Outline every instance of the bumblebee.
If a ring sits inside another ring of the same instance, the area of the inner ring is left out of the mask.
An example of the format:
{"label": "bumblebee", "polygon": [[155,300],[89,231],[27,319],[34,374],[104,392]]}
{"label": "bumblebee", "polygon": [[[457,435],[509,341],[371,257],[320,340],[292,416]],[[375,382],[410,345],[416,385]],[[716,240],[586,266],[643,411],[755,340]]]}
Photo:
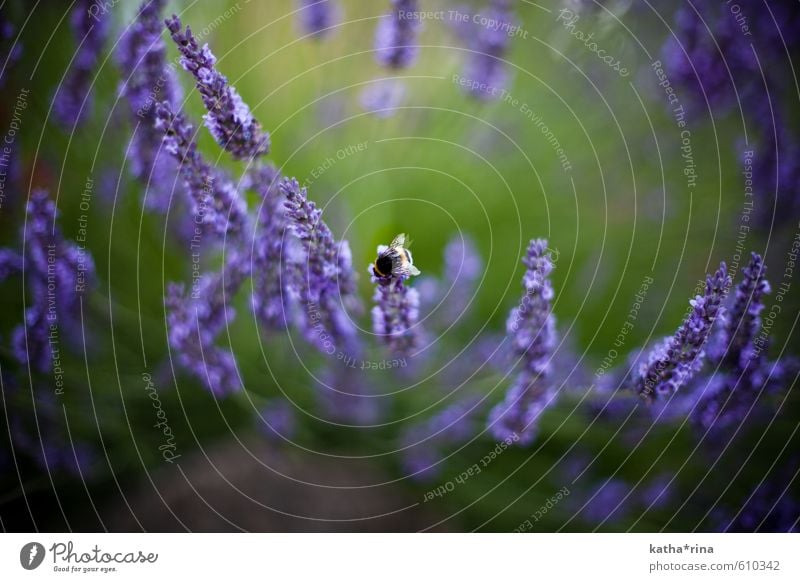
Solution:
{"label": "bumblebee", "polygon": [[[395,237],[388,247],[383,245],[379,246],[378,251],[378,255],[373,264],[372,269],[374,275],[378,278],[418,276],[420,272],[413,264],[413,260],[410,252],[406,247],[407,235],[402,233]],[[408,244],[410,247],[410,240]]]}

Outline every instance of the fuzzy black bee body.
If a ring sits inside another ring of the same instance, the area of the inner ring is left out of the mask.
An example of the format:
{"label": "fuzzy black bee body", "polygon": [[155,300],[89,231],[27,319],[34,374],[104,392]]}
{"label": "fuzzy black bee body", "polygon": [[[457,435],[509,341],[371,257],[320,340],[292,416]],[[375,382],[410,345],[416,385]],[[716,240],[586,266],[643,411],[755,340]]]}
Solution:
{"label": "fuzzy black bee body", "polygon": [[379,249],[379,253],[372,266],[373,273],[377,278],[400,277],[406,277],[419,275],[420,271],[413,265],[413,259],[409,250],[405,248],[406,240],[406,235],[401,233],[395,237],[391,244],[387,247]]}

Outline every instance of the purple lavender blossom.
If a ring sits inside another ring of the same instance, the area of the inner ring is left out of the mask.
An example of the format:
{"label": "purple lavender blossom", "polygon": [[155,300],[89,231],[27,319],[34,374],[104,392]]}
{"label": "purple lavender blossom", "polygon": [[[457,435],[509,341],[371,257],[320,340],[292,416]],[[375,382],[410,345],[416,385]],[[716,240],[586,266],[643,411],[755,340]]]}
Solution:
{"label": "purple lavender blossom", "polygon": [[[14,38],[17,32],[13,24],[3,15],[0,19],[0,54],[7,55],[0,66],[0,89],[4,86],[7,79],[9,71],[22,55],[22,45],[18,37]],[[13,42],[13,46],[7,46],[11,43],[9,41]]]}
{"label": "purple lavender blossom", "polygon": [[332,27],[336,24],[340,10],[338,3],[334,0],[297,0],[298,10],[298,20],[301,28],[305,34],[311,35],[316,38],[321,38],[330,34]]}
{"label": "purple lavender blossom", "polygon": [[17,274],[22,271],[22,257],[10,249],[0,248],[0,282],[2,282],[9,277]]}
{"label": "purple lavender blossom", "polygon": [[709,350],[709,355],[712,362],[729,369],[745,370],[751,361],[761,353],[753,343],[761,327],[761,319],[760,314],[764,307],[763,296],[771,291],[770,286],[765,277],[766,267],[761,256],[752,252],[750,261],[743,271],[744,278],[735,288],[732,304],[720,317],[719,331],[714,339],[714,344]]}
{"label": "purple lavender blossom", "polygon": [[444,457],[444,448],[458,446],[468,441],[475,433],[475,418],[480,410],[479,401],[476,397],[466,397],[458,400],[424,421],[411,425],[403,431],[400,440],[402,448],[402,464],[414,479],[428,480],[438,475],[443,467],[441,462]]}
{"label": "purple lavender blossom", "polygon": [[[725,110],[735,105],[737,93],[750,92],[757,86],[755,63],[748,43],[742,42],[741,32],[725,6],[700,5],[680,7],[675,15],[674,34],[669,37],[662,50],[664,65],[675,85],[687,88],[687,98],[692,97],[696,109],[704,107],[706,102],[716,110]],[[751,81],[741,85],[733,75],[740,73]]]}
{"label": "purple lavender blossom", "polygon": [[360,93],[359,100],[362,109],[380,118],[387,118],[393,116],[403,101],[406,89],[404,84],[400,81],[396,79],[383,79],[374,82],[369,85]]}
{"label": "purple lavender blossom", "polygon": [[126,99],[132,120],[136,127],[127,157],[132,175],[148,187],[145,197],[145,207],[164,212],[168,208],[171,190],[177,170],[176,162],[168,153],[161,150],[163,134],[156,126],[156,104],[163,100],[175,107],[180,99],[180,88],[173,71],[166,63],[166,46],[161,37],[163,29],[161,14],[167,0],[146,0],[140,7],[136,20],[127,30],[120,41],[117,58],[123,77],[119,94]]}
{"label": "purple lavender blossom", "polygon": [[302,244],[305,264],[299,264],[295,283],[302,306],[302,318],[301,327],[306,338],[322,352],[331,355],[341,351],[353,357],[358,350],[355,326],[348,316],[347,309],[357,309],[359,305],[350,249],[346,241],[336,242],[331,231],[322,219],[322,213],[313,202],[308,200],[306,188],[301,188],[297,180],[285,178],[279,185],[280,190],[286,198],[285,204],[289,229]]}
{"label": "purple lavender blossom", "polygon": [[419,313],[419,295],[416,289],[406,285],[404,281],[405,277],[377,277],[373,275],[372,280],[376,285],[374,297],[375,305],[372,311],[373,330],[381,342],[385,344],[393,355],[401,356],[410,356],[419,346],[421,342],[421,331],[418,323]]}
{"label": "purple lavender blossom", "polygon": [[691,300],[692,311],[673,336],[665,338],[649,354],[645,362],[640,363],[631,380],[633,390],[646,401],[652,403],[656,398],[674,393],[686,384],[701,367],[705,356],[704,348],[712,326],[718,315],[729,284],[726,265],[724,261],[713,276],[708,276],[704,295]]}
{"label": "purple lavender blossom", "polygon": [[773,476],[765,478],[751,493],[745,500],[734,516],[718,520],[717,526],[720,532],[796,532],[800,530],[800,503],[792,496],[791,487],[791,481]]}
{"label": "purple lavender blossom", "polygon": [[392,11],[380,18],[377,26],[375,41],[375,58],[380,65],[392,69],[401,69],[410,67],[417,58],[419,50],[417,40],[420,23],[418,15],[418,0],[391,0],[392,6]]}
{"label": "purple lavender blossom", "polygon": [[553,268],[553,263],[547,248],[547,240],[533,239],[522,262],[528,267],[522,282],[526,292],[519,306],[512,310],[507,322],[507,331],[515,357],[522,362],[523,367],[503,401],[492,410],[489,417],[489,428],[496,439],[501,440],[511,437],[522,446],[530,444],[536,436],[536,422],[541,414],[555,399],[551,377],[551,362],[556,341],[555,320],[551,312],[551,303],[553,292],[549,276]]}
{"label": "purple lavender blossom", "polygon": [[24,256],[21,272],[25,275],[26,287],[29,291],[30,302],[25,312],[25,321],[13,333],[12,346],[18,360],[41,372],[50,371],[54,359],[59,357],[59,328],[64,331],[80,329],[80,298],[83,292],[91,287],[94,277],[94,264],[89,253],[64,240],[55,223],[57,216],[55,205],[44,191],[38,190],[32,193],[26,209],[27,213],[26,222],[22,229]]}
{"label": "purple lavender blossom", "polygon": [[351,360],[352,366],[345,362],[330,362],[317,386],[318,401],[330,420],[334,422],[351,423],[357,426],[371,425],[378,421],[382,412],[379,399],[376,395],[370,393],[370,388],[364,380],[364,372],[355,366],[355,361]]}
{"label": "purple lavender blossom", "polygon": [[490,25],[474,24],[470,28],[468,41],[470,50],[464,70],[463,76],[472,82],[464,88],[474,97],[485,100],[495,99],[500,97],[508,79],[508,72],[504,62],[515,27],[514,19],[509,0],[492,0],[488,9],[479,21],[493,23]]}
{"label": "purple lavender blossom", "polygon": [[800,193],[797,188],[800,183],[800,142],[791,130],[791,125],[786,123],[780,111],[771,110],[763,105],[753,108],[757,113],[754,117],[755,125],[761,135],[757,142],[743,151],[744,162],[752,164],[753,183],[757,185],[756,200],[756,217],[759,224],[767,230],[787,221],[800,212]]}
{"label": "purple lavender blossom", "polygon": [[249,108],[243,101],[234,87],[230,85],[226,77],[215,69],[216,58],[211,52],[207,44],[200,48],[189,26],[183,33],[180,19],[174,15],[171,19],[166,19],[166,24],[182,56],[180,61],[183,68],[195,77],[196,84],[208,112],[204,117],[205,124],[219,145],[238,159],[249,159],[264,155],[269,151],[269,134],[262,130],[260,123],[253,117]]}
{"label": "purple lavender blossom", "polygon": [[445,288],[449,289],[444,299],[443,312],[444,319],[449,323],[458,321],[465,313],[474,299],[478,282],[483,270],[483,263],[472,240],[468,237],[454,236],[446,246],[444,254],[444,271],[446,279],[443,284]]}
{"label": "purple lavender blossom", "polygon": [[778,362],[768,362],[765,353],[767,346],[760,336],[764,294],[770,293],[770,286],[765,278],[766,268],[760,255],[752,253],[751,260],[743,270],[743,279],[736,287],[728,309],[719,320],[719,328],[709,351],[710,360],[715,369],[712,377],[698,382],[694,390],[698,393],[692,415],[693,422],[712,447],[724,443],[729,437],[727,430],[738,426],[747,418],[760,413],[769,394],[786,388],[791,382],[791,376],[796,364],[790,359]]}
{"label": "purple lavender blossom", "polygon": [[221,272],[207,273],[200,278],[188,294],[182,284],[169,284],[165,301],[167,311],[168,337],[170,346],[175,353],[178,363],[202,382],[218,398],[241,389],[241,383],[234,354],[215,345],[217,338],[235,316],[235,311],[231,305],[234,296],[249,273],[249,262],[242,256],[230,251]]}
{"label": "purple lavender blossom", "polygon": [[281,398],[275,398],[267,402],[261,409],[259,416],[259,427],[261,431],[268,439],[277,441],[294,438],[297,428],[297,421],[294,408],[289,402]]}
{"label": "purple lavender blossom", "polygon": [[92,72],[99,61],[107,37],[109,21],[107,11],[99,15],[93,14],[89,9],[92,2],[88,0],[78,0],[73,9],[70,21],[71,27],[78,46],[67,75],[57,91],[54,103],[54,118],[62,127],[70,129],[84,121],[91,108],[91,98]]}
{"label": "purple lavender blossom", "polygon": [[[606,481],[596,490],[590,493],[580,514],[581,519],[587,522],[598,526],[607,522],[616,523],[626,518],[632,507],[631,497],[627,497],[631,490],[630,485],[619,479],[611,478]],[[574,500],[578,503],[578,497]]]}
{"label": "purple lavender blossom", "polygon": [[251,295],[251,307],[258,318],[268,329],[285,329],[289,321],[293,291],[291,287],[291,272],[290,241],[284,235],[287,224],[285,208],[282,195],[278,188],[279,173],[272,165],[258,165],[248,174],[247,187],[255,191],[261,199],[253,243],[253,291]]}
{"label": "purple lavender blossom", "polygon": [[224,173],[213,168],[203,159],[194,140],[194,129],[182,113],[173,113],[170,104],[165,101],[158,104],[156,112],[157,119],[156,126],[164,135],[164,149],[179,162],[179,169],[192,203],[192,212],[197,222],[209,225],[218,235],[223,236],[227,234],[240,235],[246,231],[249,219],[245,202],[234,185]]}

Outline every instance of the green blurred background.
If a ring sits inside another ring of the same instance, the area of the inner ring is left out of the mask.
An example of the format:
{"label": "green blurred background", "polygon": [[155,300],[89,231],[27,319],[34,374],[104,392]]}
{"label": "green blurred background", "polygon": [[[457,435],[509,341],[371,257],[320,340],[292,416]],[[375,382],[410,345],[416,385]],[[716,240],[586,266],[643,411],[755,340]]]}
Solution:
{"label": "green blurred background", "polygon": [[[682,170],[679,133],[650,66],[667,35],[663,24],[647,10],[612,4],[629,31],[598,11],[582,11],[580,24],[632,71],[622,79],[594,57],[555,20],[560,4],[519,3],[517,14],[527,38],[513,38],[509,55],[508,100],[478,101],[465,94],[452,78],[461,72],[465,52],[453,31],[443,22],[426,22],[419,62],[401,73],[386,72],[373,61],[374,26],[386,2],[344,2],[344,24],[323,41],[300,37],[291,1],[240,2],[171,3],[170,7],[211,45],[219,64],[272,137],[271,160],[287,175],[309,183],[309,197],[321,205],[335,234],[350,241],[365,305],[373,295],[366,268],[378,246],[402,231],[412,235],[415,262],[425,275],[441,275],[443,247],[459,231],[473,238],[486,264],[475,302],[460,325],[441,338],[442,353],[456,353],[484,328],[502,334],[508,311],[520,300],[523,252],[531,237],[546,237],[559,256],[553,276],[558,331],[588,370],[594,370],[610,349],[645,275],[655,279],[624,352],[675,330],[699,279],[734,254],[744,185],[734,144],[742,132],[740,118],[712,119],[700,112],[689,121],[698,175],[698,187],[689,191]],[[3,95],[28,86],[32,96],[20,136],[25,161],[19,198],[0,213],[0,243],[15,246],[28,186],[43,186],[58,196],[61,228],[68,239],[76,235],[79,197],[88,177],[95,183],[89,226],[89,246],[97,265],[99,287],[86,305],[88,357],[78,345],[65,363],[69,383],[64,402],[71,437],[91,443],[98,453],[88,482],[30,471],[21,478],[41,529],[95,529],[114,523],[136,528],[125,507],[220,475],[207,458],[229,458],[231,471],[249,471],[244,479],[264,504],[327,513],[308,499],[356,486],[348,502],[359,507],[359,487],[392,508],[421,504],[386,521],[317,523],[269,512],[223,484],[187,504],[186,516],[213,507],[231,521],[210,518],[208,529],[230,529],[232,522],[265,529],[420,528],[512,530],[564,486],[572,487],[572,500],[587,495],[612,475],[642,489],[659,477],[677,475],[669,505],[649,512],[632,503],[622,519],[604,524],[600,529],[675,530],[707,526],[702,514],[720,495],[735,500],[764,469],[758,458],[773,460],[784,445],[796,448],[796,418],[780,414],[756,447],[736,480],[712,476],[686,425],[659,425],[639,443],[614,423],[594,422],[578,405],[592,377],[572,379],[558,405],[544,416],[540,437],[530,449],[505,451],[489,468],[434,502],[422,503],[425,493],[470,467],[494,446],[488,437],[476,440],[448,458],[441,475],[426,484],[407,479],[393,450],[409,415],[438,402],[455,387],[438,376],[393,397],[387,425],[376,429],[341,429],[300,413],[296,444],[270,442],[258,432],[254,414],[267,398],[282,397],[282,390],[313,414],[313,390],[288,338],[258,331],[247,306],[248,284],[235,300],[238,316],[230,327],[230,339],[247,389],[220,402],[183,373],[169,374],[163,303],[166,282],[189,281],[191,262],[163,216],[141,211],[141,188],[122,167],[130,129],[123,103],[116,99],[119,75],[108,52],[95,81],[95,104],[88,123],[72,136],[47,122],[54,86],[63,75],[74,47],[61,6],[35,9],[36,23],[21,34],[26,51]],[[185,462],[178,467],[163,464],[141,375],[152,372]],[[384,119],[362,110],[359,94],[381,78],[402,76],[405,93],[397,113]],[[778,277],[793,227],[749,236],[744,248],[763,252]],[[577,508],[563,501],[534,525],[536,530],[587,530],[597,526],[572,517]],[[8,338],[23,309],[18,281],[2,284],[1,337]],[[19,482],[0,497],[0,514],[10,527],[28,527]],[[520,109],[524,105],[541,117],[562,147],[572,167],[566,172],[543,132]],[[203,128],[199,133],[201,149],[211,162],[241,173]],[[122,2],[113,8],[114,43],[135,14],[137,2]],[[472,386],[498,400],[510,382],[492,371]],[[188,75],[181,73],[186,110],[198,121],[204,110]],[[777,320],[773,340],[793,352],[794,315]],[[595,458],[584,479],[572,486],[569,474],[570,458]],[[324,361],[292,336],[305,366],[318,371]],[[148,528],[180,529],[161,505]],[[337,159],[337,151],[362,142],[365,150]],[[797,293],[792,293],[783,314],[797,312]],[[329,158],[336,162],[316,179],[312,173]],[[251,511],[263,516],[263,522],[236,521]],[[381,379],[387,386],[404,387],[404,378]],[[3,370],[15,370],[5,350]],[[439,1],[430,10],[453,8]]]}

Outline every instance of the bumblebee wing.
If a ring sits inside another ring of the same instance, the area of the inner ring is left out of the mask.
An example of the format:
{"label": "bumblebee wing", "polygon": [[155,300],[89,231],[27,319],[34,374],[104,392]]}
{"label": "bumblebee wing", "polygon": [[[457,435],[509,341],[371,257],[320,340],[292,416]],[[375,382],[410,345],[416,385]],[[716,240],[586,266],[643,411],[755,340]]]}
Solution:
{"label": "bumblebee wing", "polygon": [[407,268],[409,275],[413,276],[417,276],[421,274],[421,273],[413,264],[409,264]]}
{"label": "bumblebee wing", "polygon": [[400,233],[394,238],[389,246],[392,248],[404,247],[406,242],[406,233]]}

